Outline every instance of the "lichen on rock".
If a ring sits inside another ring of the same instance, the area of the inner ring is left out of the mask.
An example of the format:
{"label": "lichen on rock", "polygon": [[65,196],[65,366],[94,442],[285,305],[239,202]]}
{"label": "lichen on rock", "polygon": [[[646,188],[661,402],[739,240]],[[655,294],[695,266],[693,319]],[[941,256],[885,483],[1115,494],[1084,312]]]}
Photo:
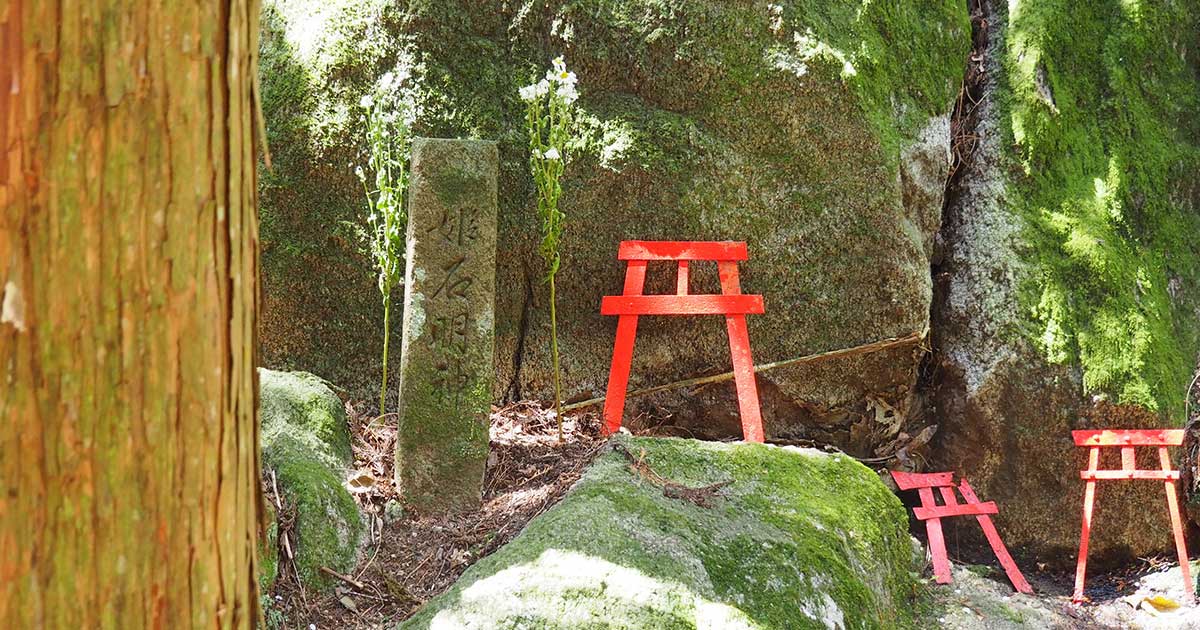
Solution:
{"label": "lichen on rock", "polygon": [[[552,57],[563,53],[580,78],[579,139],[564,181],[563,210],[569,217],[562,243],[559,314],[564,377],[569,395],[605,389],[614,322],[597,312],[601,296],[620,292],[622,269],[614,255],[620,239],[748,240],[751,258],[743,267],[743,290],[766,295],[767,314],[748,318],[756,361],[775,361],[923,331],[929,321],[931,241],[938,224],[948,139],[946,120],[961,81],[970,35],[965,5],[957,0],[915,3],[783,1],[774,4],[640,0],[494,4],[460,1],[389,3],[276,0],[263,50],[307,78],[293,83],[264,74],[264,94],[299,83],[296,97],[268,102],[267,125],[293,153],[288,163],[264,187],[265,352],[269,365],[317,365],[349,388],[366,392],[375,373],[376,306],[356,296],[369,293],[369,273],[349,280],[345,265],[354,258],[342,226],[357,220],[358,185],[343,165],[356,155],[354,105],[377,74],[393,69],[406,78],[399,89],[416,106],[416,135],[494,139],[501,150],[498,284],[494,399],[547,396],[552,389],[545,289],[519,87],[537,77]],[[902,407],[916,379],[914,348],[761,374],[767,432],[803,432],[805,423],[830,425],[829,438],[844,438],[848,423],[861,419],[864,396],[881,395]],[[729,365],[728,345],[718,318],[653,318],[640,328],[631,387],[656,384]],[[732,388],[720,387],[656,402],[694,419],[692,430],[715,435],[738,433]],[[717,291],[712,264],[695,266],[693,292]],[[652,266],[646,288],[660,292],[672,284]],[[317,276],[297,272],[317,265],[334,270]],[[300,238],[316,246],[285,245]]]}
{"label": "lichen on rock", "polygon": [[617,437],[619,443],[665,478],[694,487],[732,479],[710,508],[664,496],[662,488],[634,472],[623,457],[611,452],[599,458],[562,502],[529,523],[516,539],[471,567],[448,592],[432,600],[401,628],[568,628],[591,627],[672,628],[904,628],[916,623],[910,605],[917,590],[907,518],[903,506],[873,472],[845,455],[757,444],[725,444],[691,440]]}
{"label": "lichen on rock", "polygon": [[285,507],[295,509],[296,568],[302,582],[310,588],[321,589],[331,586],[330,577],[319,570],[323,566],[342,572],[352,570],[356,560],[363,524],[356,504],[343,483],[353,459],[345,411],[340,400],[319,377],[303,372],[282,372],[260,369],[260,386],[263,462],[267,470],[274,472]]}
{"label": "lichen on rock", "polygon": [[[1197,173],[1200,169],[1200,85],[1195,81],[1200,49],[1195,5],[1125,2],[1007,2],[982,1],[984,34],[989,41],[976,131],[981,146],[949,204],[942,235],[948,250],[937,272],[944,283],[933,312],[934,345],[939,356],[935,400],[941,428],[935,466],[964,473],[984,496],[1002,505],[997,520],[1009,543],[1054,564],[1070,563],[1080,530],[1082,454],[1072,445],[1072,428],[1178,426],[1182,421],[1185,392],[1200,346],[1200,254],[1191,237],[1199,229]],[[1091,550],[1098,564],[1169,547],[1165,515],[1144,505],[1161,501],[1162,486],[1110,483],[1100,493]]]}

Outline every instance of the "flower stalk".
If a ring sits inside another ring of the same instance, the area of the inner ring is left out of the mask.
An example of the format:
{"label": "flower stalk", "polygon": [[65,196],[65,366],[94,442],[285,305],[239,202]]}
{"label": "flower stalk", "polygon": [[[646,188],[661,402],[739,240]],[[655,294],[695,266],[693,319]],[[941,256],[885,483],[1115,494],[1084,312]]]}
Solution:
{"label": "flower stalk", "polygon": [[541,236],[540,253],[546,264],[546,280],[549,286],[551,333],[551,347],[555,392],[555,410],[559,442],[563,440],[563,425],[561,409],[562,393],[557,331],[555,278],[561,263],[559,248],[565,216],[558,207],[562,191],[560,182],[568,158],[567,151],[571,136],[573,105],[578,98],[576,74],[567,70],[562,56],[553,60],[552,67],[540,81],[520,88],[520,97],[527,104],[526,120],[529,137],[530,167],[538,191],[538,213],[541,224]]}
{"label": "flower stalk", "polygon": [[370,253],[377,273],[377,284],[381,294],[384,317],[381,388],[379,409],[382,416],[386,411],[387,371],[390,330],[390,308],[393,289],[402,283],[407,219],[404,197],[408,182],[406,159],[410,144],[409,117],[410,109],[392,94],[401,81],[390,72],[383,75],[372,93],[363,97],[359,104],[364,110],[367,139],[367,169],[356,167],[356,174],[362,183],[368,204],[367,230]]}

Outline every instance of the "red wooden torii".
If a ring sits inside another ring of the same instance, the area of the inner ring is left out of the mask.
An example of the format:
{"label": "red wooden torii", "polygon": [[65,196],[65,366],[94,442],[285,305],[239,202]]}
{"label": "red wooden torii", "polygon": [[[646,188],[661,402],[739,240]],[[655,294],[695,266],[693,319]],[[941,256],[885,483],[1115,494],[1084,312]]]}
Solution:
{"label": "red wooden torii", "polygon": [[[1075,445],[1089,448],[1088,469],[1081,472],[1081,478],[1086,482],[1083,508],[1082,527],[1073,598],[1075,602],[1083,601],[1088,548],[1097,480],[1130,480],[1137,479],[1162,481],[1165,487],[1168,510],[1185,586],[1186,596],[1192,600],[1194,591],[1174,483],[1180,476],[1179,471],[1172,469],[1168,446],[1182,446],[1184,430],[1152,430],[1072,430]],[[1157,447],[1160,469],[1156,470],[1137,469],[1135,447],[1145,447]],[[1121,447],[1121,470],[1098,469],[1101,447]]]}
{"label": "red wooden torii", "polygon": [[[621,424],[638,320],[640,315],[725,315],[744,437],[747,442],[763,442],[764,437],[745,317],[746,314],[763,314],[764,306],[762,295],[741,295],[737,262],[749,259],[745,242],[625,241],[619,245],[618,259],[628,261],[623,296],[604,296],[601,306],[601,314],[619,316],[609,381],[605,400],[603,433],[612,434]],[[647,262],[660,260],[679,263],[675,295],[642,295]],[[689,294],[689,261],[710,260],[717,262],[722,294]]]}
{"label": "red wooden torii", "polygon": [[[952,580],[951,569],[944,542],[941,518],[956,516],[975,516],[988,542],[1015,589],[1021,593],[1032,594],[1032,589],[1016,565],[999,535],[989,515],[999,513],[995,502],[981,502],[966,479],[961,479],[957,487],[965,502],[960,504],[956,496],[952,472],[918,473],[891,471],[891,475],[900,490],[917,490],[921,501],[921,506],[913,508],[914,516],[925,523],[936,583],[949,584]],[[938,506],[934,492],[935,487],[943,502]]]}

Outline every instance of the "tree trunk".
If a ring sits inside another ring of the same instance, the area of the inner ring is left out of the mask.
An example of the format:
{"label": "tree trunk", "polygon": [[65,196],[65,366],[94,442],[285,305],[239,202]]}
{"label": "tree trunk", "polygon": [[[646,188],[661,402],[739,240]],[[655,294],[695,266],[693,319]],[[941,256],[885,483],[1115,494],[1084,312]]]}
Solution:
{"label": "tree trunk", "polygon": [[0,359],[0,628],[250,628],[257,619],[255,551],[260,519],[256,354],[258,271],[253,99],[257,46],[258,0],[0,0]]}

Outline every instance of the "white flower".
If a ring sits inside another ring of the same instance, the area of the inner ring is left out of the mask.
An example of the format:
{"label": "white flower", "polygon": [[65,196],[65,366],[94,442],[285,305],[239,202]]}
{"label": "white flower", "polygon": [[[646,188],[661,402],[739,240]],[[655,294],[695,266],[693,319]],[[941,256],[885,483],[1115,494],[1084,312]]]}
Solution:
{"label": "white flower", "polygon": [[356,166],[355,171],[356,175],[361,179],[365,179],[365,175],[363,170],[361,166]]}
{"label": "white flower", "polygon": [[365,108],[369,108],[373,105],[373,100],[371,95],[368,94],[363,96],[360,100],[360,106]]}
{"label": "white flower", "polygon": [[560,55],[553,60],[552,63],[555,73],[565,73],[566,69],[564,57]]}
{"label": "white flower", "polygon": [[552,147],[544,153],[544,158],[548,160],[556,160],[560,159],[560,155],[557,149]]}
{"label": "white flower", "polygon": [[574,84],[575,83],[567,83],[560,87],[556,92],[556,93],[562,100],[565,104],[572,104],[578,97],[578,93]]}
{"label": "white flower", "polygon": [[387,90],[392,86],[394,78],[394,74],[391,72],[386,72],[381,78],[379,82],[379,88],[382,90]]}
{"label": "white flower", "polygon": [[535,93],[538,98],[547,94],[549,90],[549,83],[547,80],[543,79],[536,84],[536,88]]}
{"label": "white flower", "polygon": [[533,102],[538,96],[538,84],[530,84],[519,89],[520,98],[526,102]]}
{"label": "white flower", "polygon": [[543,158],[545,156],[544,155],[541,150],[537,148],[533,148],[532,153],[535,157],[539,158]]}

